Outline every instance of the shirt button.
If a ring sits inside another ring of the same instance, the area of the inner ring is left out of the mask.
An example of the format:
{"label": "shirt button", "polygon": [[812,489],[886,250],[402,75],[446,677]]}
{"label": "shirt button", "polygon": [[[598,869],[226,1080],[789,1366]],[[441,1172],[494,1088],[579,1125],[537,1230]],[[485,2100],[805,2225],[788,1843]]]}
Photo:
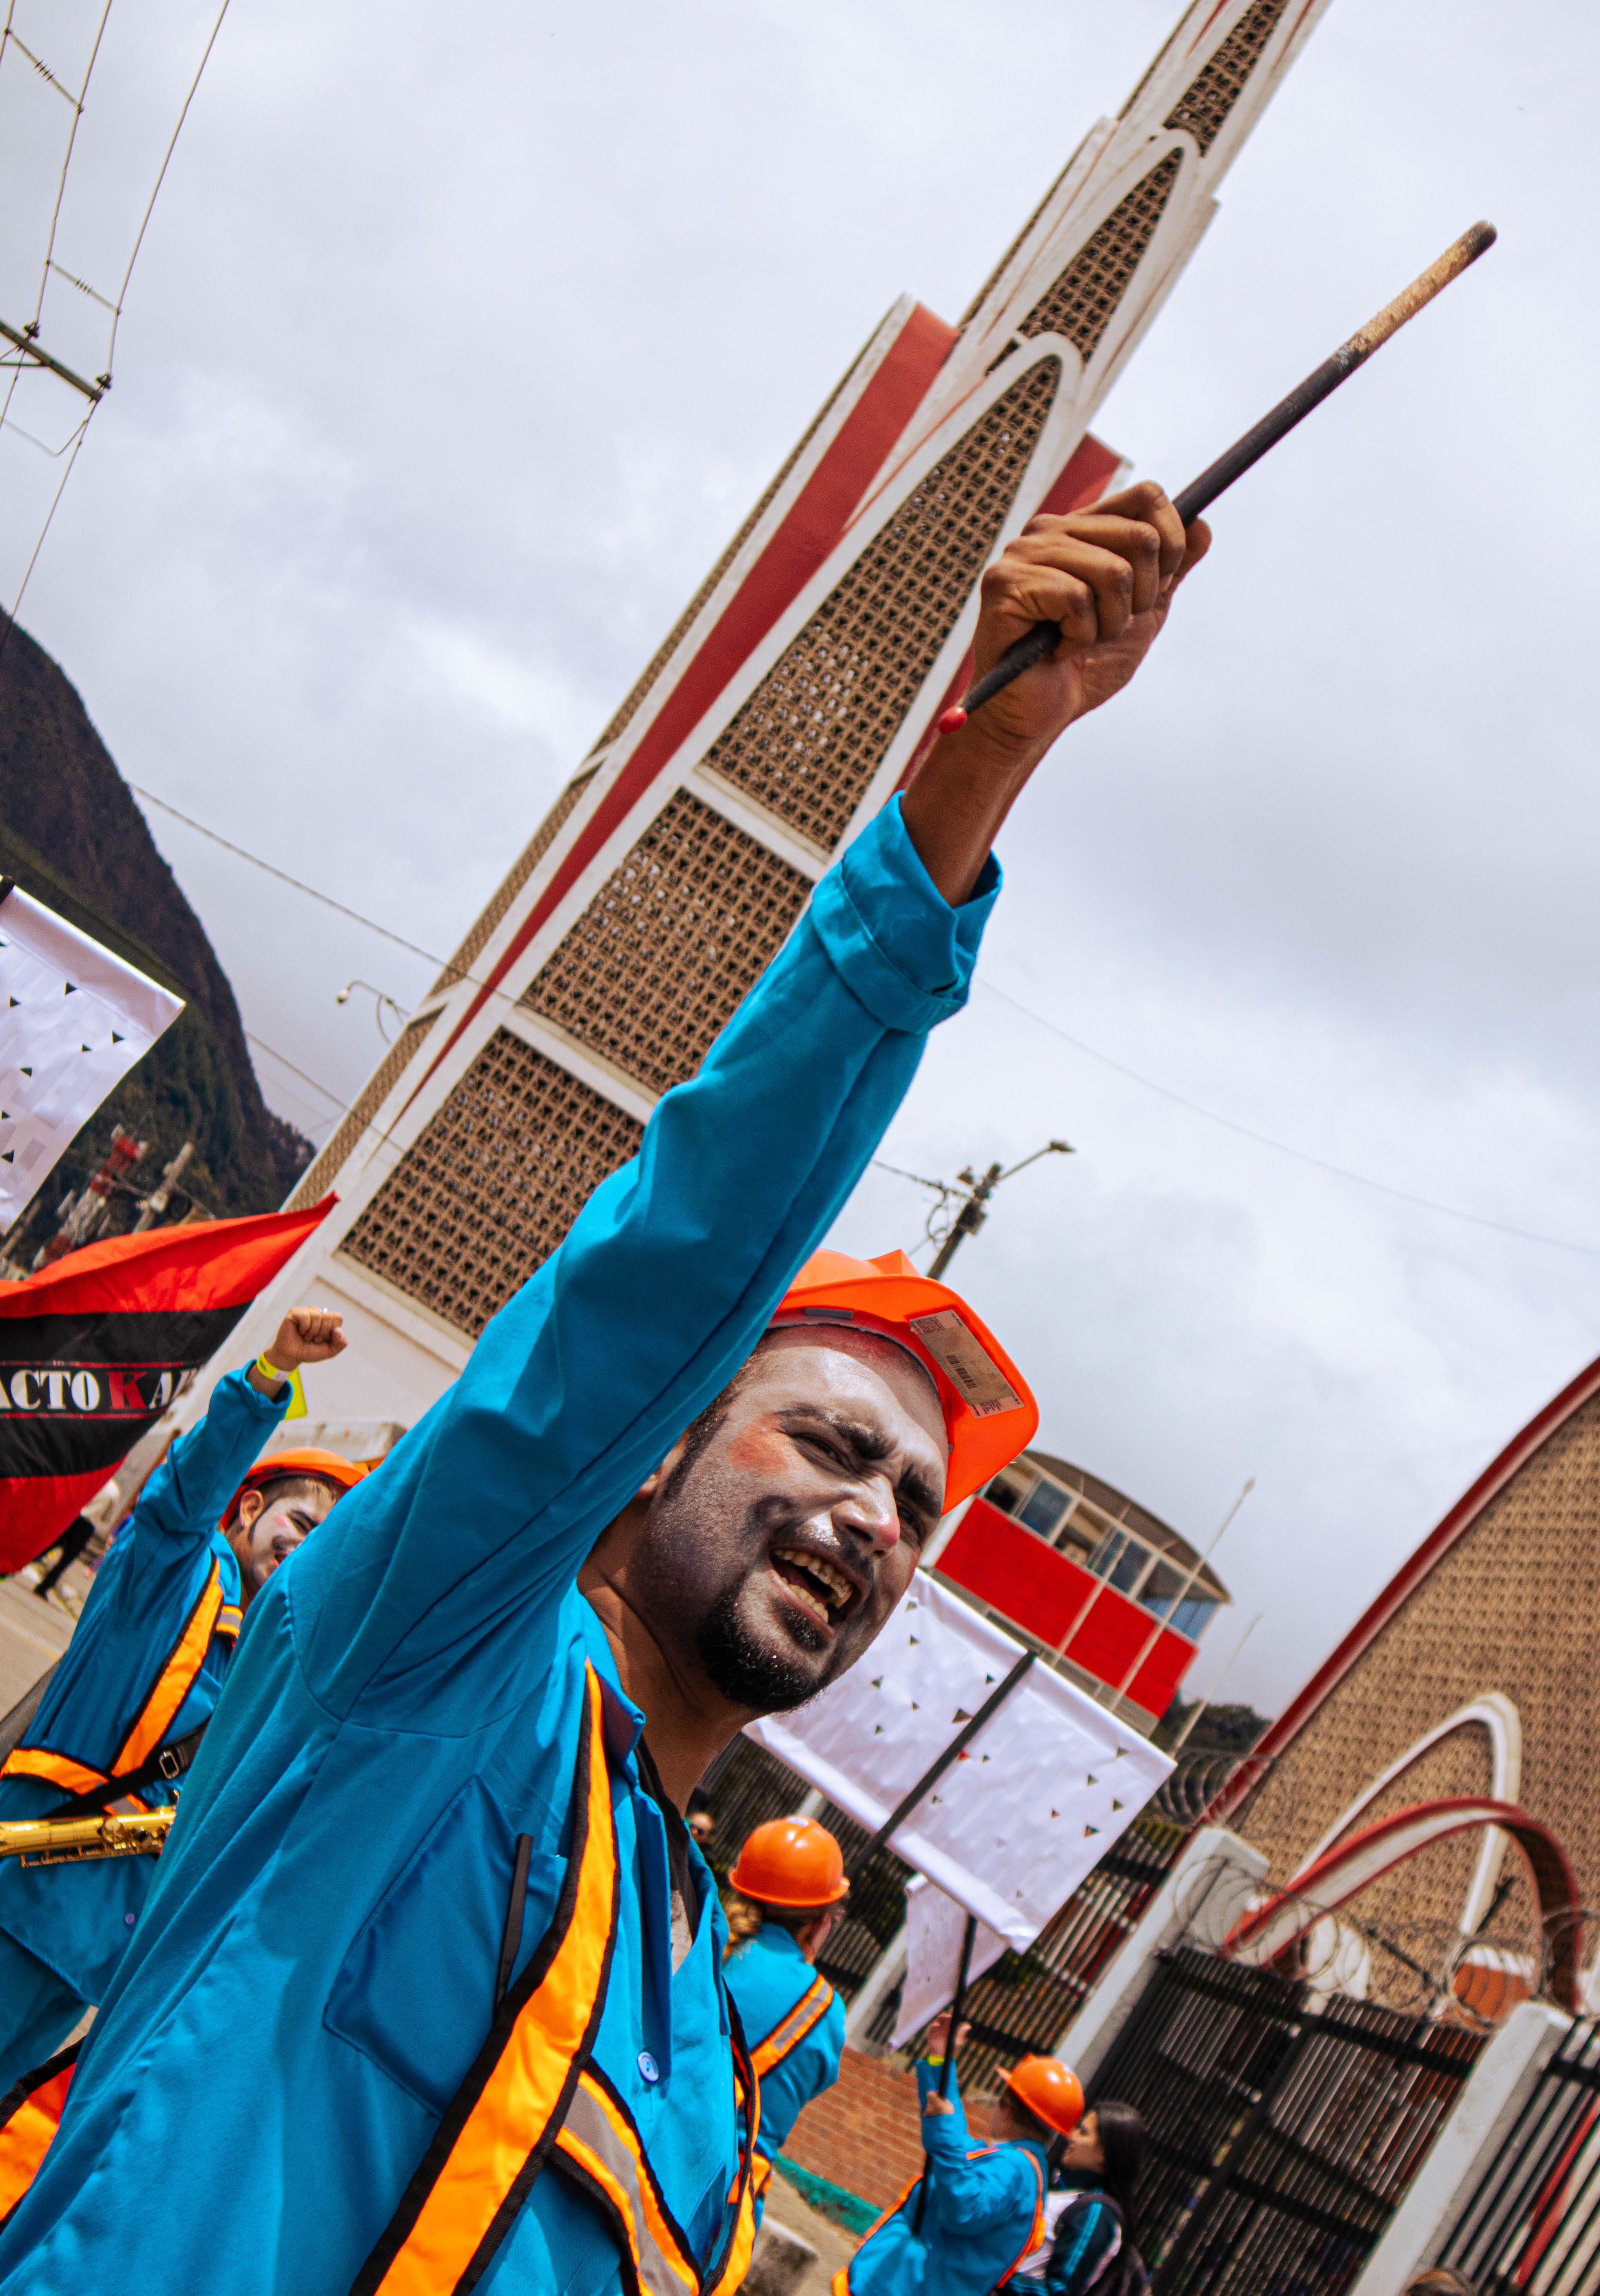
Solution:
{"label": "shirt button", "polygon": [[134,1913],[130,1912],[124,1915],[125,1925],[131,1926],[135,1925],[136,1916]]}
{"label": "shirt button", "polygon": [[660,2079],[659,2068],[652,2055],[647,2051],[641,2051],[636,2060],[638,2070],[645,2081],[653,2084]]}

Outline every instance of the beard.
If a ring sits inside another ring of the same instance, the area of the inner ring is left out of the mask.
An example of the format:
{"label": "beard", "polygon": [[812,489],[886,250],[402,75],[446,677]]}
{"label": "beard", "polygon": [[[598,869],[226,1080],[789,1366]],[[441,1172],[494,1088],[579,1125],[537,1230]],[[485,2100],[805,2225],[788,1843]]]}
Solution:
{"label": "beard", "polygon": [[[838,1650],[819,1675],[797,1656],[773,1648],[755,1635],[741,1616],[742,1581],[726,1587],[703,1618],[696,1637],[696,1650],[710,1681],[721,1696],[733,1704],[761,1714],[790,1711],[820,1693],[848,1661]],[[790,1628],[794,1641],[815,1652],[825,1649],[825,1637],[801,1618]]]}

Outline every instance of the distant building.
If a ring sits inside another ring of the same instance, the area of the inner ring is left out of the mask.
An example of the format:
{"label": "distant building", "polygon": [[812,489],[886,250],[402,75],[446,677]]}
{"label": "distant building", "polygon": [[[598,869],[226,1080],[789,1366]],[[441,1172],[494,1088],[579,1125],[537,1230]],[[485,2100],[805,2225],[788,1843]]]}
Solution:
{"label": "distant building", "polygon": [[1231,1599],[1223,1583],[1185,1539],[1134,1500],[1086,1471],[1039,1450],[1029,1450],[969,1502],[934,1557],[934,1571],[1051,1658],[1063,1673],[1099,1697],[1114,1700],[1130,1721],[1148,1732],[1166,1710],[1195,1654],[1200,1637],[1218,1607]]}

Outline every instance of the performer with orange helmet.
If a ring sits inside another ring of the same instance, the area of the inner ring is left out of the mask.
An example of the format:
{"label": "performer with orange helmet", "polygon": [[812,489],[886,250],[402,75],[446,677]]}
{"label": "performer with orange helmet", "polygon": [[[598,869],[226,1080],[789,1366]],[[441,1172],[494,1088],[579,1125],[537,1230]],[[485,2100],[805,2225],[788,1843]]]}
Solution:
{"label": "performer with orange helmet", "polygon": [[834,2296],[982,2296],[1004,2285],[1044,2243],[1050,2146],[1056,2136],[1070,2138],[1084,2115],[1084,2096],[1077,2075],[1056,2059],[1030,2055],[1006,2072],[990,2115],[989,2142],[972,2145],[958,2090],[941,2095],[937,2086],[950,2030],[948,2012],[933,2020],[928,2034],[932,2054],[916,2066],[927,2167],[872,2229],[850,2261],[834,2278]]}
{"label": "performer with orange helmet", "polygon": [[[683,1816],[706,1766],[749,1719],[802,1703],[871,1648],[946,1508],[1029,1440],[1038,1417],[1023,1378],[956,1295],[904,1262],[814,1259],[909,1086],[929,1030],[961,1009],[999,876],[989,848],[1013,800],[1064,726],[1125,684],[1159,630],[1180,572],[1206,545],[1153,486],[1063,517],[1036,519],[986,573],[973,644],[980,671],[1043,615],[1064,628],[1058,654],[947,738],[820,878],[784,946],[691,1077],[655,1104],[637,1154],[595,1187],[562,1242],[487,1324],[455,1382],[259,1599],[154,1890],[37,2177],[0,2233],[0,2296],[114,2285],[120,2296],[374,2296],[493,2286],[495,2296],[604,2296],[662,2288],[734,2296],[751,2259],[758,2099],[723,1981],[726,1924]],[[152,2190],[160,2210],[107,2208],[106,2194]]]}
{"label": "performer with orange helmet", "polygon": [[[296,1368],[332,1357],[346,1346],[339,1314],[306,1308],[291,1311],[256,1365],[219,1380],[204,1417],[174,1444],[115,1537],[63,1657],[51,1671],[36,1709],[0,1767],[0,1817],[9,1820],[95,1812],[133,1794],[146,1807],[170,1800],[215,1705],[245,1607],[361,1472],[329,1451],[284,1452],[252,1467],[258,1451],[289,1408]],[[123,1956],[156,1874],[152,1857],[36,1866],[0,1861],[0,2091],[55,2053],[90,2005],[100,2003]]]}
{"label": "performer with orange helmet", "polygon": [[759,2087],[759,2126],[756,2146],[765,2169],[756,2198],[759,2220],[771,2164],[807,2102],[837,2082],[845,2028],[844,2006],[825,1978],[813,1971],[818,1955],[840,1919],[849,1890],[838,1841],[812,1819],[785,1817],[759,1825],[747,1839],[729,1876],[732,1886],[760,1915],[760,1927],[732,1949],[725,1963],[726,1982],[740,2017]]}

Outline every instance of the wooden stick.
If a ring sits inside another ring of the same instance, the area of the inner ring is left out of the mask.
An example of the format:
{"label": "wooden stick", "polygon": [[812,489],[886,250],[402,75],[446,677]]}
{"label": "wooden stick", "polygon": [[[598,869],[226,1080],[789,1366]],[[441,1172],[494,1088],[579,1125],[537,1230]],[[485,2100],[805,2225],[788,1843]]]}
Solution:
{"label": "wooden stick", "polygon": [[[1385,342],[1494,243],[1497,235],[1493,225],[1480,221],[1454,243],[1439,259],[1336,350],[1173,500],[1186,527],[1359,368]],[[976,710],[1029,668],[1053,656],[1062,635],[1057,623],[1035,624],[939,720],[940,733],[956,732]]]}

